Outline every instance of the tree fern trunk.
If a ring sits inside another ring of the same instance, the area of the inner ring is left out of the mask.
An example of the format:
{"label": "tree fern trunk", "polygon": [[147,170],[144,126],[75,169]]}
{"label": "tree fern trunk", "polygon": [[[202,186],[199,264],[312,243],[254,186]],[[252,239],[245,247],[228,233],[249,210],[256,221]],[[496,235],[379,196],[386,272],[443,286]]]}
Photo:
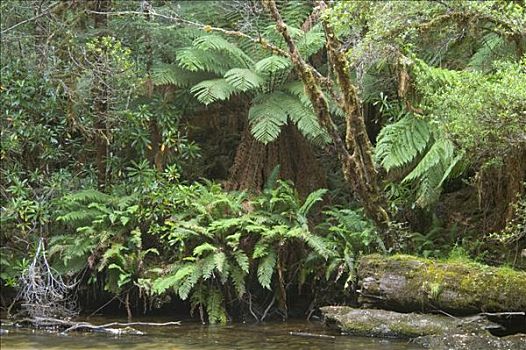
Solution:
{"label": "tree fern trunk", "polygon": [[326,175],[316,159],[313,149],[295,127],[289,125],[283,128],[279,137],[276,141],[266,145],[255,140],[246,124],[241,141],[237,149],[233,165],[230,169],[230,175],[227,184],[228,189],[256,191],[262,190],[267,180],[276,166],[280,164],[280,178],[294,181],[299,193],[304,196],[316,189],[326,187]]}

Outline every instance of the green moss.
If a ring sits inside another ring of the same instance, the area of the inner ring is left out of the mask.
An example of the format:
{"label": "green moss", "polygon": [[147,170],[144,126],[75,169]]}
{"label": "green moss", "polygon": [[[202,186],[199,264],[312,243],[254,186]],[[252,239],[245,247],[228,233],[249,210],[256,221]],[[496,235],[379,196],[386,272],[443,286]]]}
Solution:
{"label": "green moss", "polygon": [[508,267],[492,267],[469,260],[455,258],[444,261],[427,259],[408,255],[383,256],[376,254],[362,258],[359,269],[359,278],[372,277],[378,282],[369,284],[375,293],[382,293],[381,281],[398,275],[403,284],[397,294],[387,297],[393,297],[393,301],[403,306],[407,306],[411,309],[417,310],[431,306],[462,313],[484,311],[513,311],[526,309],[526,272],[514,270]]}

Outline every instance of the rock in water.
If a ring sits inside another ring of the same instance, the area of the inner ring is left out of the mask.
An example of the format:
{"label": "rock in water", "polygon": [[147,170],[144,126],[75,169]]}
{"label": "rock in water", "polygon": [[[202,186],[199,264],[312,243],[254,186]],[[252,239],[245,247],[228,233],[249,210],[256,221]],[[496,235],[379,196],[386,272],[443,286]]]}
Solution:
{"label": "rock in water", "polygon": [[407,314],[391,311],[371,309],[356,309],[344,306],[328,306],[320,309],[328,326],[340,329],[343,333],[358,336],[367,336],[387,338],[412,338],[420,336],[441,334],[452,332],[458,325],[454,320],[444,317],[436,315],[424,315],[412,313]]}

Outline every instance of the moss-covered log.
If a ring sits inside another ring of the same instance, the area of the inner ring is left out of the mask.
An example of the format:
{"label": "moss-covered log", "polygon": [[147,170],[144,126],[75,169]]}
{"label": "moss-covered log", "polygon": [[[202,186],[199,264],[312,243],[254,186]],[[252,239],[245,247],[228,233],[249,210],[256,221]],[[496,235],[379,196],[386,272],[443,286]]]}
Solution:
{"label": "moss-covered log", "polygon": [[526,310],[526,272],[517,271],[509,268],[497,268],[464,261],[455,261],[441,262],[412,256],[400,255],[389,257],[378,255],[370,255],[362,257],[358,269],[358,275],[360,286],[360,294],[359,301],[362,305],[379,307],[399,311],[424,311],[443,310],[457,315],[484,312],[497,312],[520,311]]}

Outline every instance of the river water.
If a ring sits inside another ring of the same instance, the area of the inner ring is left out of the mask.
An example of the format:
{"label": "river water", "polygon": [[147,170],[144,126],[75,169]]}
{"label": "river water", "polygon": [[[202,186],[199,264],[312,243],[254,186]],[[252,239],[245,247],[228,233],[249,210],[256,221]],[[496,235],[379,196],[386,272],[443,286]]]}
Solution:
{"label": "river water", "polygon": [[[157,327],[135,327],[147,333],[141,336],[134,335],[120,336],[92,333],[73,333],[66,335],[8,327],[9,333],[0,338],[1,350],[14,349],[18,350],[33,349],[104,349],[111,350],[115,349],[194,350],[206,350],[210,349],[219,350],[233,349],[246,350],[301,350],[305,349],[320,350],[356,350],[360,349],[377,350],[395,350],[422,349],[405,341],[387,340],[346,336],[341,335],[334,331],[328,330],[319,323],[302,321],[289,321],[257,324],[234,324],[223,326],[211,326],[193,322],[184,322],[179,326],[161,328]],[[290,332],[300,332],[333,336],[320,338],[294,335]],[[108,319],[96,320],[89,321],[98,324],[114,321]]]}

